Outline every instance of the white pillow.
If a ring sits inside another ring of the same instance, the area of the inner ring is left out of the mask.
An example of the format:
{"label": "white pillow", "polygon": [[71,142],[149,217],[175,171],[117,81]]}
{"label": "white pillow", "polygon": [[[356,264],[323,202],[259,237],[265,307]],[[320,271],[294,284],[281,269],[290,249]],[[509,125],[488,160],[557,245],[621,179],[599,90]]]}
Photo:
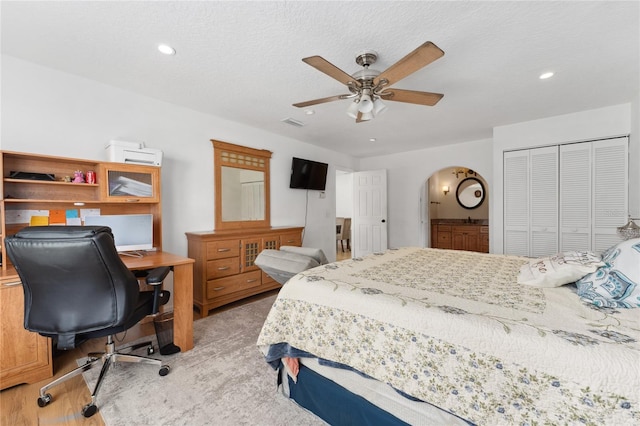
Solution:
{"label": "white pillow", "polygon": [[584,277],[577,282],[578,294],[582,299],[601,307],[616,308],[627,308],[640,307],[640,237],[622,242],[610,248],[603,254],[602,259],[605,264],[596,271]]}
{"label": "white pillow", "polygon": [[539,287],[558,287],[578,280],[588,274],[596,271],[598,267],[604,265],[600,257],[590,252],[572,251],[568,251],[548,257],[533,259],[521,267],[520,272],[517,278],[517,283]]}

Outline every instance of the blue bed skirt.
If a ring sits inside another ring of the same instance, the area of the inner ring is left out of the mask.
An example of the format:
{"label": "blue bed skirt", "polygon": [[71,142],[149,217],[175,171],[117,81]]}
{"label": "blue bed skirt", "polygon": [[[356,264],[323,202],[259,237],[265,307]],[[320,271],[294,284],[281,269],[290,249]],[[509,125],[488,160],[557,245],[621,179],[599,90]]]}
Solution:
{"label": "blue bed skirt", "polygon": [[[312,412],[329,424],[337,426],[348,425],[364,425],[379,426],[406,425],[408,424],[371,403],[360,396],[352,393],[341,386],[301,364],[296,383],[287,375],[290,394],[290,398],[303,407]],[[279,380],[283,376],[279,374]]]}

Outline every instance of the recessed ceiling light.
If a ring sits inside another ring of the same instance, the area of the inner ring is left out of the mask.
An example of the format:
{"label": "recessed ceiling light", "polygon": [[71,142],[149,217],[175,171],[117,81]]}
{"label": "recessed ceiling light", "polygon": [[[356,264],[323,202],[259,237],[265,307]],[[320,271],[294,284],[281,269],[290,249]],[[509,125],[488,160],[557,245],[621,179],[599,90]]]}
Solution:
{"label": "recessed ceiling light", "polygon": [[168,45],[164,44],[160,44],[159,46],[158,44],[158,50],[162,53],[168,55],[175,55],[176,52],[175,49]]}
{"label": "recessed ceiling light", "polygon": [[378,139],[374,138],[370,138],[369,140],[370,142],[374,142]]}
{"label": "recessed ceiling light", "polygon": [[543,79],[541,80],[547,79],[553,76],[555,74],[552,72],[545,72],[539,76],[539,79]]}
{"label": "recessed ceiling light", "polygon": [[315,111],[311,109],[307,109],[306,111],[305,109],[305,114],[307,115],[311,115],[315,114]]}

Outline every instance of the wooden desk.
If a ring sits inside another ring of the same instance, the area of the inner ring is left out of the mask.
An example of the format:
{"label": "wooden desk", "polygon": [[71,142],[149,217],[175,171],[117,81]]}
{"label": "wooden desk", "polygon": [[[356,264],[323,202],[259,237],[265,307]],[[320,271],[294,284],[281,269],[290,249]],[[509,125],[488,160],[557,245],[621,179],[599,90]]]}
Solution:
{"label": "wooden desk", "polygon": [[182,353],[183,352],[193,349],[193,265],[195,261],[190,258],[180,256],[165,252],[149,252],[140,258],[124,256],[120,256],[127,267],[132,270],[147,269],[151,269],[162,266],[171,266],[173,269],[173,278],[174,282],[173,295],[174,327],[174,343],[181,348]]}
{"label": "wooden desk", "polygon": [[[32,383],[53,377],[52,343],[50,339],[25,330],[23,324],[23,293],[18,275],[12,266],[0,272],[1,323],[0,338],[3,348],[0,352],[0,390],[22,383]],[[173,293],[174,315],[174,343],[180,347],[183,352],[193,349],[193,266],[195,260],[165,252],[152,252],[141,258],[120,256],[129,269],[151,269],[162,266],[173,266],[174,289]],[[4,350],[11,344],[12,350]]]}

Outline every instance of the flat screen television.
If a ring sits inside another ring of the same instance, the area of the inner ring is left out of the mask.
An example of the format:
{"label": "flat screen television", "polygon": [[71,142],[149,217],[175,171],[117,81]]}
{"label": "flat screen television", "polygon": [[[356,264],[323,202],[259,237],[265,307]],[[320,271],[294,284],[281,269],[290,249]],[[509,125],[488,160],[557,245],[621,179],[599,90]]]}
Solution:
{"label": "flat screen television", "polygon": [[153,214],[126,214],[124,215],[108,215],[86,216],[83,223],[88,226],[107,226],[111,228],[114,237],[116,248],[118,252],[124,252],[142,250],[149,250],[153,248]]}
{"label": "flat screen television", "polygon": [[294,157],[292,161],[290,185],[290,188],[318,190],[325,190],[328,164]]}

